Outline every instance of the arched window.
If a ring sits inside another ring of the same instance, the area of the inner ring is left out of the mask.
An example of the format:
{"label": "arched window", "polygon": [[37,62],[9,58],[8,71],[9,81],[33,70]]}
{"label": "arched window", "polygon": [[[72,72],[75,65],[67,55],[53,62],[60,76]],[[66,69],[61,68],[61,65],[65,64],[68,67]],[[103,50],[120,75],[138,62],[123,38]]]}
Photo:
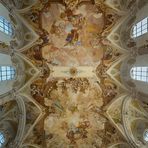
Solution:
{"label": "arched window", "polygon": [[11,23],[4,18],[5,17],[0,16],[0,31],[1,31],[8,35],[12,36],[13,34],[13,29]]}
{"label": "arched window", "polygon": [[0,148],[2,148],[5,142],[5,138],[3,133],[1,131],[0,134]]}
{"label": "arched window", "polygon": [[148,82],[148,67],[134,67],[131,69],[131,73],[130,74],[132,79],[138,80],[141,81]]}
{"label": "arched window", "polygon": [[11,66],[0,66],[0,81],[11,80],[14,78],[15,74],[15,69]]}
{"label": "arched window", "polygon": [[148,32],[148,17],[145,18],[139,22],[135,25],[133,27],[132,33],[132,37],[135,38],[140,36]]}
{"label": "arched window", "polygon": [[148,142],[148,130],[145,130],[144,135],[143,134],[144,141]]}

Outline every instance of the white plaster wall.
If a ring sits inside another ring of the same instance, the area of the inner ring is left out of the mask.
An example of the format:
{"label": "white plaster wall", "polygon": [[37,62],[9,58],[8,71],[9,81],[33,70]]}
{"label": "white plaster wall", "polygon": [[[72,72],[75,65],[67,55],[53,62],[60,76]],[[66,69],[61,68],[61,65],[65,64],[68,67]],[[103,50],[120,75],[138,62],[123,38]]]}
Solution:
{"label": "white plaster wall", "polygon": [[[147,5],[146,5],[140,10],[138,10],[138,13],[136,15],[136,20],[135,24],[142,20],[146,17],[148,17],[148,2]],[[148,33],[144,34],[143,35],[136,38],[135,39],[136,43],[137,41],[137,46],[140,47],[146,44],[146,40],[148,40]]]}
{"label": "white plaster wall", "polygon": [[[10,21],[9,13],[7,9],[0,3],[0,16],[2,16],[9,21]],[[9,45],[10,41],[11,41],[11,37],[8,35],[7,35],[4,33],[0,31],[0,41],[3,42],[4,42]]]}
{"label": "white plaster wall", "polygon": [[[8,92],[12,90],[13,86],[14,80],[11,80],[7,81],[0,81],[0,95],[1,95]],[[0,66],[12,66],[11,57],[9,55],[1,54],[0,52]]]}
{"label": "white plaster wall", "polygon": [[[134,65],[136,67],[143,67],[141,66],[146,67],[148,67],[148,54],[146,55],[138,56],[136,59],[136,61]],[[137,90],[146,94],[148,94],[148,82],[136,81],[135,79],[134,82],[136,86],[136,88]]]}

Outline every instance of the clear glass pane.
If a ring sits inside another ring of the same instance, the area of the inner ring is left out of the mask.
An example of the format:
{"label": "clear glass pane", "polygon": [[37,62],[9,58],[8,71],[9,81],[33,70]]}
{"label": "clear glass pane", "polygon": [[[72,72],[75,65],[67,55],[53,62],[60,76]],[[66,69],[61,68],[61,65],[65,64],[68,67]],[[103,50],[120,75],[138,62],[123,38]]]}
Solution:
{"label": "clear glass pane", "polygon": [[142,31],[142,28],[138,28],[137,30],[137,34],[138,33]]}
{"label": "clear glass pane", "polygon": [[2,76],[6,76],[7,72],[6,74],[6,71],[2,71],[1,74],[2,72]]}
{"label": "clear glass pane", "polygon": [[139,22],[135,25],[134,25],[133,29],[133,33],[132,37],[138,37],[148,32],[148,18],[147,17],[145,18]]}
{"label": "clear glass pane", "polygon": [[148,76],[147,75],[147,72],[142,72],[141,76],[142,75],[144,77]]}
{"label": "clear glass pane", "polygon": [[6,76],[2,76],[2,80],[5,81],[6,79],[7,81]]}
{"label": "clear glass pane", "polygon": [[11,71],[7,70],[7,75],[11,75]]}
{"label": "clear glass pane", "polygon": [[140,31],[138,34],[137,32],[137,37],[142,35],[142,33]]}
{"label": "clear glass pane", "polygon": [[12,80],[11,75],[7,75],[7,80],[11,80],[11,78]]}
{"label": "clear glass pane", "polygon": [[11,74],[14,75],[15,73],[14,69],[12,72],[11,70]]}
{"label": "clear glass pane", "polygon": [[142,20],[142,25],[147,24],[147,18],[146,18]]}
{"label": "clear glass pane", "polygon": [[136,67],[135,66],[134,71],[142,71],[142,67]]}
{"label": "clear glass pane", "polygon": [[0,22],[0,27],[4,28],[3,27],[3,24],[4,23]]}
{"label": "clear glass pane", "polygon": [[141,67],[143,72],[144,70],[146,72],[148,69],[148,67]]}
{"label": "clear glass pane", "polygon": [[142,30],[147,29],[147,24],[143,25],[142,26]]}
{"label": "clear glass pane", "polygon": [[147,81],[146,77],[142,77],[142,79],[141,80],[145,82]]}
{"label": "clear glass pane", "polygon": [[5,33],[8,34],[9,34],[8,30],[5,30]]}
{"label": "clear glass pane", "polygon": [[4,32],[4,29],[0,27],[0,31]]}
{"label": "clear glass pane", "polygon": [[15,69],[13,67],[9,66],[1,66],[0,69],[0,81],[10,80],[14,78],[15,76]]}
{"label": "clear glass pane", "polygon": [[7,67],[5,66],[1,66],[2,71],[6,71]]}
{"label": "clear glass pane", "polygon": [[5,18],[1,17],[0,18],[0,31],[1,31],[11,36],[13,31],[12,27],[9,21],[8,22]]}
{"label": "clear glass pane", "polygon": [[147,29],[143,30],[142,29],[142,34],[143,34],[147,33]]}
{"label": "clear glass pane", "polygon": [[141,81],[148,82],[148,67],[133,67],[131,70],[131,78],[137,80]]}
{"label": "clear glass pane", "polygon": [[0,132],[0,146],[2,147],[5,142],[5,138],[3,134],[3,133]]}
{"label": "clear glass pane", "polygon": [[144,139],[147,143],[148,141],[148,131],[145,131],[144,135]]}
{"label": "clear glass pane", "polygon": [[12,69],[10,68],[12,67],[8,66],[5,68],[9,71]]}
{"label": "clear glass pane", "polygon": [[7,25],[5,25],[5,30],[8,30],[9,29]]}
{"label": "clear glass pane", "polygon": [[140,22],[139,23],[138,22],[136,26],[138,27],[136,28],[139,28],[141,27],[141,22]]}

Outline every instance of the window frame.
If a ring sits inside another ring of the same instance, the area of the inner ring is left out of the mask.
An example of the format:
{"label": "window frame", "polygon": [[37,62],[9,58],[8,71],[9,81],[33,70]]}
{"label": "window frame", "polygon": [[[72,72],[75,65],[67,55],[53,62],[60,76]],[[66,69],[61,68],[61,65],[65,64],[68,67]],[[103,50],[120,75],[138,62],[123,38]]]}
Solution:
{"label": "window frame", "polygon": [[12,66],[0,66],[0,82],[5,81],[13,80],[15,77],[16,71],[14,67]]}
{"label": "window frame", "polygon": [[1,148],[5,145],[6,141],[5,136],[3,132],[0,132],[0,148]]}
{"label": "window frame", "polygon": [[148,82],[148,67],[144,66],[139,67],[141,66],[137,67],[139,66],[135,67],[132,67],[130,71],[130,75],[132,79],[143,82]]}
{"label": "window frame", "polygon": [[136,38],[141,36],[147,33],[148,31],[148,17],[145,17],[145,18],[135,24],[132,29],[132,38]]}
{"label": "window frame", "polygon": [[146,143],[148,143],[148,129],[146,129],[143,134],[143,138]]}
{"label": "window frame", "polygon": [[14,31],[12,26],[11,22],[10,22],[2,16],[0,16],[0,31],[6,34],[6,35],[13,36]]}

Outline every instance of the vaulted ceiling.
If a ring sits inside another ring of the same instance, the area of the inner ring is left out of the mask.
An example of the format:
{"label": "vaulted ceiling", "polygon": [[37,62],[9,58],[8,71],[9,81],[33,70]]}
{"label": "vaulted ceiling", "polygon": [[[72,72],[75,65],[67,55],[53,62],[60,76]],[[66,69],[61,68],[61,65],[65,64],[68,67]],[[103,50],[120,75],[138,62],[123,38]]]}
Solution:
{"label": "vaulted ceiling", "polygon": [[[23,31],[19,33],[20,30],[16,30],[17,37],[10,43],[13,48],[13,54],[23,60],[25,69],[23,71],[25,77],[22,85],[16,92],[15,96],[21,97],[24,103],[25,110],[22,110],[26,117],[24,117],[25,123],[22,135],[24,135],[20,142],[21,147],[28,148],[36,147],[37,148],[93,148],[122,147],[127,148],[134,145],[128,138],[124,130],[123,122],[128,124],[127,121],[123,121],[122,106],[126,97],[130,98],[128,95],[129,92],[123,84],[120,75],[120,67],[125,58],[130,55],[130,51],[125,49],[125,45],[123,46],[120,37],[121,26],[128,17],[128,9],[134,1],[122,2],[121,4],[114,4],[107,0],[48,0],[33,1],[29,4],[20,4],[21,7],[17,7],[13,13],[16,12],[14,19],[18,21]],[[24,41],[21,43],[17,40]],[[125,7],[121,7],[123,3]],[[138,110],[133,109],[133,112]],[[130,110],[129,117],[131,117]]]}

